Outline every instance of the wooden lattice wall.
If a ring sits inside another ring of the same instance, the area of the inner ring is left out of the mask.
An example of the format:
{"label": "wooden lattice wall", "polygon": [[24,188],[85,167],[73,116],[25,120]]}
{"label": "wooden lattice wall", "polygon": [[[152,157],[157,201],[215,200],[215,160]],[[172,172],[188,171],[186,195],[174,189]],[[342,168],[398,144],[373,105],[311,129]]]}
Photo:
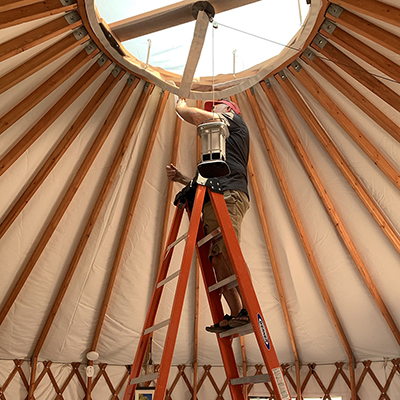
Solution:
{"label": "wooden lattice wall", "polygon": [[[87,400],[87,380],[85,372],[86,365],[78,362],[70,364],[57,364],[50,361],[43,361],[36,383],[35,399],[58,400],[80,399]],[[398,400],[400,395],[400,358],[386,361],[382,363],[373,363],[368,360],[359,363],[357,369],[357,400],[363,400],[373,399],[380,400]],[[331,396],[341,395],[346,400],[346,396],[350,397],[350,383],[347,365],[342,362],[338,362],[330,368],[329,376],[324,370],[324,366],[311,363],[302,367],[301,387],[304,396],[319,396],[324,400],[331,400]],[[122,399],[129,374],[129,367],[118,367],[100,363],[96,368],[95,375],[92,382],[92,400],[115,400]],[[0,400],[15,400],[27,398],[29,387],[30,361],[14,360],[12,361],[3,361],[0,376]],[[221,372],[221,368],[206,365],[199,369],[199,378],[197,386],[198,399],[202,400],[202,388],[208,386],[207,400],[230,400],[228,381],[219,379],[213,375],[215,370]],[[192,367],[184,365],[177,365],[171,370],[170,383],[165,400],[192,400],[193,391],[192,376]],[[295,370],[291,365],[285,363],[282,367],[293,396],[296,392]],[[275,399],[271,385],[265,382],[263,389],[266,396]],[[258,374],[265,372],[265,368],[262,364],[249,368],[251,373]],[[338,393],[338,388],[334,389],[338,385],[348,388],[342,393]],[[248,394],[252,394],[254,389],[252,384],[248,388]],[[3,375],[6,369],[6,362],[8,369],[8,376]],[[385,374],[379,373],[379,369],[385,370]],[[362,393],[368,392],[368,399]],[[261,393],[259,388],[257,394]]]}

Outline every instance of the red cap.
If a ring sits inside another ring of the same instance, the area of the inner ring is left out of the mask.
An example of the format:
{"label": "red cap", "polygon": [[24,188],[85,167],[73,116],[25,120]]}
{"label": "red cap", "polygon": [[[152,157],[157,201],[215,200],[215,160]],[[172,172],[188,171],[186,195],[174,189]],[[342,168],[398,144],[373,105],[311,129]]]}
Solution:
{"label": "red cap", "polygon": [[222,100],[214,101],[206,101],[204,104],[204,110],[209,111],[211,112],[213,108],[214,105],[221,104],[225,104],[230,107],[231,107],[234,112],[239,115],[241,114],[240,110],[237,104],[229,100],[225,99],[220,99]]}

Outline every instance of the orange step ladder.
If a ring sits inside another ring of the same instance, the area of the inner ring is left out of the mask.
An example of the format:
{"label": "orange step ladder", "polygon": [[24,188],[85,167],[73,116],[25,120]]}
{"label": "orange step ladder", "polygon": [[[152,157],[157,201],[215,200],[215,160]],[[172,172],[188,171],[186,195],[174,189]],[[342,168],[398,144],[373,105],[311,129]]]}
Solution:
{"label": "orange step ladder", "polygon": [[[205,286],[214,324],[221,321],[224,315],[221,300],[221,288],[227,288],[238,285],[240,289],[251,323],[216,334],[228,382],[232,400],[244,400],[243,385],[271,381],[276,400],[291,400],[290,394],[262,313],[254,290],[249,272],[241,251],[227,208],[223,195],[219,188],[218,179],[205,179],[200,176],[197,181],[194,203],[191,211],[183,196],[176,209],[167,243],[164,260],[160,268],[147,315],[130,374],[128,385],[123,400],[133,400],[137,384],[155,380],[156,384],[153,400],[164,400],[185,296],[193,254],[196,247]],[[268,373],[240,378],[232,347],[232,340],[235,336],[254,333]],[[224,239],[229,256],[236,274],[217,283],[211,263],[208,258],[208,246],[203,245],[221,232]],[[152,332],[168,325],[164,349],[158,373],[141,375],[142,366]],[[164,284],[177,277],[178,278],[170,319],[154,325],[154,324]],[[206,190],[209,195],[219,223],[219,228],[205,237],[201,224],[201,216]],[[186,237],[186,243],[179,271],[167,277],[174,246]],[[188,234],[178,239],[177,237],[183,214],[186,208],[190,218]]]}

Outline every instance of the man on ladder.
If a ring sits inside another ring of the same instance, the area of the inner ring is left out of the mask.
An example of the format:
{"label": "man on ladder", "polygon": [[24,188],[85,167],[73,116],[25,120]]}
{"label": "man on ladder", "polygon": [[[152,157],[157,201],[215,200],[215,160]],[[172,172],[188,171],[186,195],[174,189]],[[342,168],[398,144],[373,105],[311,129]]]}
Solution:
{"label": "man on ladder", "polygon": [[[184,119],[195,125],[202,140],[202,161],[198,166],[199,175],[196,179],[196,184],[189,185],[177,195],[175,202],[176,207],[164,257],[160,267],[141,336],[138,344],[134,361],[131,368],[130,379],[125,392],[124,400],[132,400],[137,386],[141,382],[157,380],[154,396],[154,400],[163,400],[165,396],[192,261],[193,254],[196,248],[207,293],[208,300],[214,324],[206,329],[216,334],[232,400],[244,400],[243,385],[266,382],[271,382],[276,400],[290,400],[290,394],[274,347],[272,342],[244,259],[238,241],[242,219],[248,208],[247,165],[249,149],[249,135],[247,127],[239,115],[240,111],[237,105],[227,100],[219,100],[215,107],[206,104],[206,110],[188,107],[184,101],[178,101],[177,111]],[[240,377],[232,345],[233,336],[249,334],[254,334],[268,373],[259,375]],[[141,375],[142,366],[151,333],[168,325],[166,337],[158,372],[154,374]],[[178,278],[170,318],[155,324],[164,285],[174,278]],[[180,270],[168,275],[173,248],[185,238],[185,244]],[[171,164],[167,169],[168,178],[188,185],[190,181]],[[184,210],[189,213],[189,229],[187,233],[177,238]],[[222,289],[233,315],[224,317],[220,295]],[[212,243],[210,253],[204,244],[217,238],[218,232],[222,234],[225,242]],[[200,226],[202,213],[206,236]],[[204,203],[206,193],[211,201]],[[196,189],[193,197],[191,190]]]}
{"label": "man on ladder", "polygon": [[[228,126],[229,136],[226,141],[226,161],[230,170],[229,175],[219,177],[219,180],[236,235],[240,242],[241,226],[243,218],[249,207],[249,201],[247,171],[247,166],[249,155],[249,130],[241,115],[240,110],[236,103],[225,99],[213,102],[209,101],[205,102],[204,110],[193,107],[188,107],[185,101],[182,99],[177,102],[176,111],[186,121],[197,126],[206,121],[215,120],[221,120]],[[230,308],[231,314],[224,316],[223,320],[205,328],[210,332],[219,333],[249,323],[250,320],[238,286],[222,292]],[[235,274],[223,240],[220,236],[212,242],[209,254],[218,282]],[[218,227],[218,222],[212,206],[211,201],[207,200],[203,208],[203,225],[206,236]],[[186,185],[192,180],[180,172],[173,164],[166,167],[167,175],[170,180]]]}

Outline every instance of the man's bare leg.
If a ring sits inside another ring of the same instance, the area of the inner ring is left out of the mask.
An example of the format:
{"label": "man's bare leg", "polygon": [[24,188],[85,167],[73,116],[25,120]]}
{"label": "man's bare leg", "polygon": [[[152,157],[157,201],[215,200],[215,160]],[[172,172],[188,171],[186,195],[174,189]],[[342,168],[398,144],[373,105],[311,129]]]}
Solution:
{"label": "man's bare leg", "polygon": [[[212,257],[211,261],[215,271],[218,282],[234,274],[233,268],[230,260],[228,254],[225,252]],[[239,289],[236,287],[222,293],[226,300],[231,311],[231,316],[237,316],[243,307],[244,309],[243,303]],[[229,321],[224,319],[219,324],[221,327],[229,325]]]}

